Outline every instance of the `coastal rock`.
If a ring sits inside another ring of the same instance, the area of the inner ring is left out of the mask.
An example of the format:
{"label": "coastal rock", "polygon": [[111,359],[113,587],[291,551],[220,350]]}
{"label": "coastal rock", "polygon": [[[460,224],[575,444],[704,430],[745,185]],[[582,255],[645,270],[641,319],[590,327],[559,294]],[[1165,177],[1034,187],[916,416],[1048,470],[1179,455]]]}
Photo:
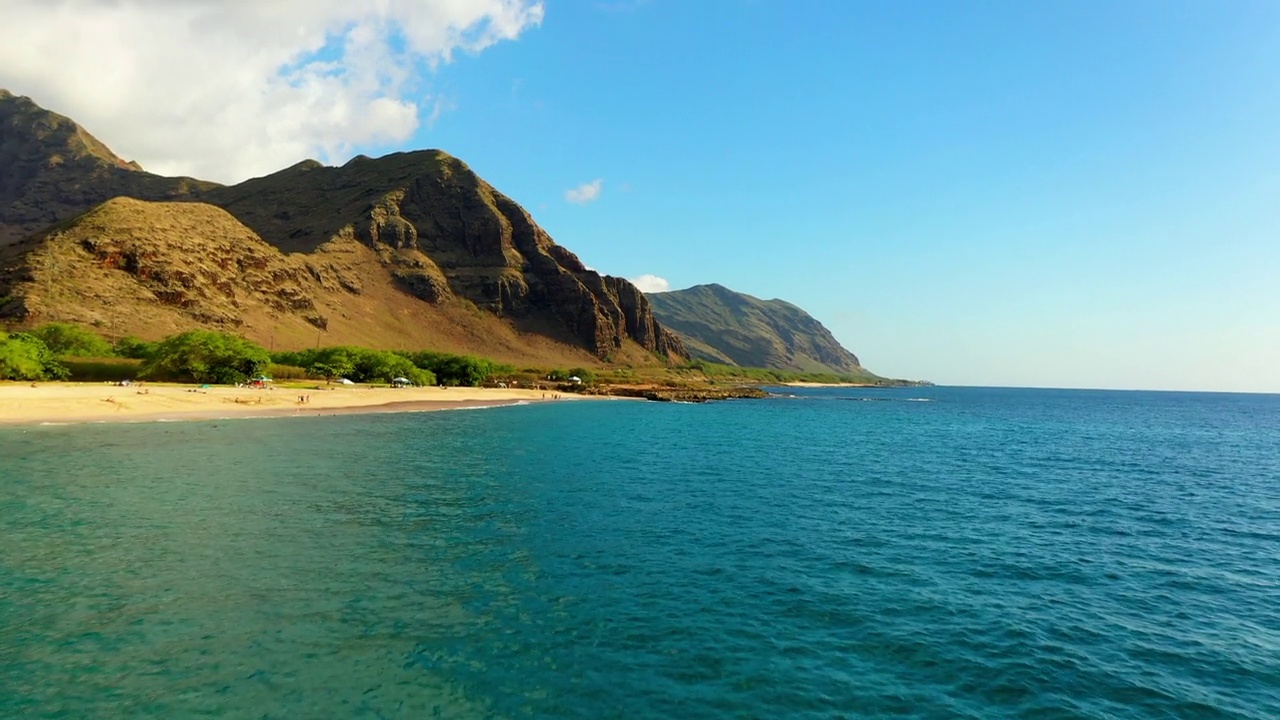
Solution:
{"label": "coastal rock", "polygon": [[869,375],[855,355],[844,348],[825,326],[799,307],[781,300],[762,300],[713,283],[683,290],[651,294],[648,298],[653,314],[659,322],[677,332],[693,357],[711,362],[750,367],[790,371]]}

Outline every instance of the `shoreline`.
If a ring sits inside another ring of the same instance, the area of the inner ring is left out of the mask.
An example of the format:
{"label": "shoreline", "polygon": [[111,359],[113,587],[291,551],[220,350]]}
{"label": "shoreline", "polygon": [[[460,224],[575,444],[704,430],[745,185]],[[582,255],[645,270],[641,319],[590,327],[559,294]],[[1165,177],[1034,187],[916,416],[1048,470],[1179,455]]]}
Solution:
{"label": "shoreline", "polygon": [[826,388],[845,387],[862,388],[885,387],[902,387],[902,386],[878,384],[872,383],[827,383],[796,381],[775,384],[777,386],[803,388]]}
{"label": "shoreline", "polygon": [[266,390],[226,387],[201,388],[188,385],[163,384],[123,387],[109,384],[60,382],[36,384],[0,383],[0,427],[143,422],[165,422],[426,412],[517,406],[535,403],[604,399],[568,394],[519,389],[468,388],[385,388],[336,386],[326,390],[286,388]]}

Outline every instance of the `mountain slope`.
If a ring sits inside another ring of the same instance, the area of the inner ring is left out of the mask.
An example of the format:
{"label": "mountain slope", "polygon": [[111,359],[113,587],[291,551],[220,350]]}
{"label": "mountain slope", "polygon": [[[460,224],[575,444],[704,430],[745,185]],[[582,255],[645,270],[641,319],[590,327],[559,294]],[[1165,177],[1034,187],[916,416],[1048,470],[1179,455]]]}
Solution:
{"label": "mountain slope", "polygon": [[168,178],[144,172],[136,163],[127,162],[115,155],[102,143],[70,119],[42,108],[29,99],[0,89],[0,249],[57,222],[67,219],[113,197],[124,196],[153,200],[187,198],[200,191],[212,188],[217,184],[185,178]]}
{"label": "mountain slope", "polygon": [[117,197],[41,236],[0,281],[10,298],[0,311],[12,317],[49,318],[86,325],[112,336],[132,334],[152,339],[198,326],[237,332],[266,346],[280,349],[325,344],[354,344],[395,349],[437,348],[487,355],[514,362],[554,363],[592,360],[588,352],[536,334],[522,334],[496,316],[456,303],[429,303],[406,295],[387,273],[377,251],[353,241],[334,240],[307,254],[283,254],[223,210],[208,204],[185,202],[154,203]]}
{"label": "mountain slope", "polygon": [[0,92],[0,317],[25,325],[62,319],[93,323],[113,334],[130,333],[151,337],[190,327],[219,327],[282,346],[355,343],[386,347],[422,347],[489,354],[517,362],[561,357],[646,364],[686,356],[680,340],[654,320],[646,297],[626,280],[596,274],[548,236],[521,207],[474,174],[464,163],[439,151],[400,153],[376,160],[360,157],[337,169],[311,161],[234,186],[152,175],[121,159],[68,118],[40,109],[31,100]]}
{"label": "mountain slope", "polygon": [[683,290],[648,295],[650,303],[659,322],[680,334],[692,356],[705,360],[742,366],[809,372],[867,373],[855,355],[842,347],[823,325],[799,307],[781,300],[762,300],[713,283]]}
{"label": "mountain slope", "polygon": [[275,174],[204,193],[203,198],[226,209],[276,247],[293,252],[310,252],[334,237],[354,241],[381,251],[389,271],[405,291],[432,304],[460,298],[511,321],[519,330],[548,334],[566,342],[584,345],[603,358],[612,355],[626,338],[662,357],[681,357],[685,351],[677,338],[654,322],[645,296],[626,280],[601,275],[584,267],[574,254],[554,242],[519,205],[484,181],[462,162],[439,150],[392,154],[375,160],[361,156],[336,169],[308,161]]}

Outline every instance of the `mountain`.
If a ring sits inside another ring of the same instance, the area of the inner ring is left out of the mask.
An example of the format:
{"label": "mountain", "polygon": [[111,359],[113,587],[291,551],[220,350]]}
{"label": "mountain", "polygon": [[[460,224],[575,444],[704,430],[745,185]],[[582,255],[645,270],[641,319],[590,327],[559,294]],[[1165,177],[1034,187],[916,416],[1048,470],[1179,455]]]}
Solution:
{"label": "mountain", "polygon": [[762,300],[713,283],[683,290],[649,294],[650,303],[659,322],[678,332],[693,357],[713,362],[743,366],[807,372],[833,372],[843,374],[868,374],[856,356],[841,346],[826,327],[799,307],[781,300]]}
{"label": "mountain", "polygon": [[0,89],[0,249],[50,225],[78,214],[113,197],[123,196],[154,200],[188,198],[200,191],[212,188],[217,184],[186,178],[168,178],[145,172],[137,164],[120,159],[102,143],[70,119],[42,108],[29,99]]}
{"label": "mountain", "polygon": [[681,340],[654,320],[647,298],[628,281],[590,271],[568,250],[556,244],[517,203],[496,190],[455,157],[433,150],[355,159],[338,168],[310,161],[233,186],[150,174],[119,157],[68,118],[44,110],[30,100],[0,90],[0,318],[23,325],[59,320],[93,324],[107,333],[154,337],[193,327],[222,328],[280,348],[324,343],[434,349],[481,353],[514,362],[600,360],[645,364],[686,357]]}

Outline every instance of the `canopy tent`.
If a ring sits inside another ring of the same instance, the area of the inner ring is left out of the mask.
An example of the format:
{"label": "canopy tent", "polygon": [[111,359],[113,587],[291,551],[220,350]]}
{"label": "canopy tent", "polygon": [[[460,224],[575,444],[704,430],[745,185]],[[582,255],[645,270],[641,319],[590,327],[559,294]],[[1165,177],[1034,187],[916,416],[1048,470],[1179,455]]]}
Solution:
{"label": "canopy tent", "polygon": [[412,385],[412,382],[407,378],[401,377],[397,377],[392,380],[392,385]]}

